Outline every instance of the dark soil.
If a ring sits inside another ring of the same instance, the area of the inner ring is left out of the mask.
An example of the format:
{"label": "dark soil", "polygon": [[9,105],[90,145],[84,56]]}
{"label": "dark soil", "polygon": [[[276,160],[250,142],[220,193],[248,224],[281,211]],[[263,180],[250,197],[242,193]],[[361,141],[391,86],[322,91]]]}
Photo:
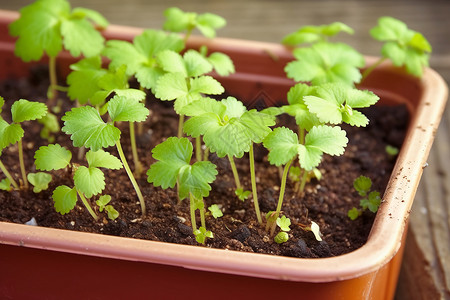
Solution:
{"label": "dark soil", "polygon": [[[386,107],[379,106],[363,111],[371,120],[367,128],[354,128],[346,127],[349,143],[343,156],[337,157],[325,156],[319,168],[324,176],[320,181],[313,179],[306,186],[304,195],[300,197],[293,192],[294,182],[288,182],[282,211],[292,222],[289,241],[280,245],[274,242],[257,222],[252,200],[240,201],[234,194],[234,182],[227,159],[210,154],[210,160],[216,164],[219,172],[217,179],[212,185],[212,193],[205,199],[206,205],[219,204],[224,214],[222,218],[215,219],[209,214],[206,219],[207,229],[214,233],[214,238],[206,240],[207,247],[299,257],[326,257],[340,255],[361,247],[366,241],[376,214],[366,212],[354,222],[347,217],[348,210],[359,205],[360,198],[353,188],[353,180],[361,175],[370,177],[376,190],[383,194],[395,160],[385,152],[386,145],[401,146],[408,121],[408,113],[404,106]],[[112,204],[120,213],[119,218],[111,222],[104,212],[99,212],[93,199],[89,200],[100,217],[99,221],[94,221],[80,201],[72,212],[62,216],[54,210],[52,196],[53,189],[62,184],[73,186],[72,179],[66,170],[52,171],[53,179],[48,190],[35,194],[32,189],[8,192],[0,190],[0,221],[24,223],[34,217],[38,225],[42,226],[175,243],[198,245],[191,229],[188,200],[178,203],[175,191],[152,187],[147,181],[144,173],[138,181],[146,202],[147,215],[142,217],[136,194],[124,170],[116,171],[105,170],[106,186],[104,193],[112,196]],[[151,156],[151,149],[166,137],[176,135],[177,119],[169,103],[152,100],[147,102],[152,113],[143,126],[144,132],[138,139],[140,158],[146,171],[154,161]],[[0,95],[7,100],[1,116],[10,122],[10,106],[14,100],[22,98],[44,102],[48,82],[40,79],[48,74],[45,68],[36,68],[31,79],[9,80],[0,84]],[[256,146],[256,169],[260,206],[263,213],[276,209],[279,194],[280,178],[278,168],[267,163],[266,150]],[[36,172],[33,159],[34,153],[38,148],[49,143],[39,138],[41,125],[36,122],[27,122],[25,126],[24,148],[27,172]],[[1,159],[17,181],[21,180],[16,144],[4,150]],[[242,183],[249,190],[250,184],[248,159],[245,155],[243,159],[236,160]],[[84,161],[77,161],[78,149],[73,149],[69,136],[62,134],[56,137],[56,142],[70,149],[73,154],[72,162],[87,165]],[[132,162],[127,123],[120,124],[122,132],[121,142],[131,167]],[[323,237],[323,242],[316,241],[312,233],[301,229],[301,224],[309,225],[312,220],[319,224]],[[66,110],[71,104],[69,100],[62,99]],[[110,148],[111,153],[117,155],[115,148]],[[0,180],[5,177],[1,172]]]}

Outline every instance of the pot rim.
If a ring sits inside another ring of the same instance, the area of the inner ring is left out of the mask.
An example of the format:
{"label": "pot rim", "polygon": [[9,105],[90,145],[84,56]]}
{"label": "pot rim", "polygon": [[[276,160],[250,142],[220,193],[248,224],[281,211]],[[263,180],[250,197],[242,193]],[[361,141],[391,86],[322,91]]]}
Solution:
{"label": "pot rim", "polygon": [[[442,77],[430,68],[426,68],[423,77],[417,80],[423,93],[415,115],[412,120],[404,143],[400,152],[374,223],[367,243],[355,251],[335,257],[310,259],[285,257],[208,248],[207,247],[183,245],[56,229],[0,222],[0,244],[5,244],[119,259],[171,265],[199,270],[273,279],[312,282],[324,282],[350,279],[376,271],[392,259],[400,247],[403,235],[414,197],[417,188],[447,99],[448,89]],[[191,41],[192,45],[206,44],[211,49],[221,48],[232,49],[243,47],[251,52],[269,51],[281,57],[290,55],[284,46],[265,42],[256,42],[225,38],[210,40],[200,37],[192,37]],[[111,25],[104,31],[104,35],[127,39],[142,32],[143,28]],[[11,21],[18,17],[18,12],[0,10],[0,19]],[[375,61],[375,57],[366,57],[369,64]],[[387,63],[380,68],[390,68]]]}

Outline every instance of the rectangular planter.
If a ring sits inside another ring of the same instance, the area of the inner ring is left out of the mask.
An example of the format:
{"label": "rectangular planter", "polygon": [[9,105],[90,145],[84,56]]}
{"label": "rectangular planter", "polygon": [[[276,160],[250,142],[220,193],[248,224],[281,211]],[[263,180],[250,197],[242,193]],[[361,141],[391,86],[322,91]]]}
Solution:
{"label": "rectangular planter", "polygon": [[[362,247],[350,253],[336,257],[317,259],[303,259],[246,253],[201,247],[165,243],[0,222],[0,299],[132,299],[136,298],[172,299],[183,295],[183,299],[196,298],[231,299],[271,299],[282,296],[288,299],[391,299],[394,295],[403,249],[408,217],[424,166],[447,99],[447,88],[442,78],[431,69],[426,69],[422,79],[414,78],[385,63],[369,76],[362,87],[372,90],[386,102],[406,103],[411,113],[411,121],[407,135],[389,182],[367,243]],[[251,101],[255,105],[268,106],[282,101],[293,82],[285,78],[284,65],[293,58],[287,49],[280,45],[225,39],[204,40],[193,36],[188,47],[198,48],[199,44],[206,44],[211,52],[220,51],[230,55],[236,66],[236,74],[219,80],[230,94]],[[8,34],[7,25],[19,15],[14,12],[0,11],[0,79],[26,76],[30,66],[13,55],[14,41]],[[130,40],[143,29],[111,26],[103,32],[106,38]],[[74,61],[63,53],[58,60],[60,74],[67,74],[69,64]],[[366,57],[368,64],[373,63],[376,58]]]}

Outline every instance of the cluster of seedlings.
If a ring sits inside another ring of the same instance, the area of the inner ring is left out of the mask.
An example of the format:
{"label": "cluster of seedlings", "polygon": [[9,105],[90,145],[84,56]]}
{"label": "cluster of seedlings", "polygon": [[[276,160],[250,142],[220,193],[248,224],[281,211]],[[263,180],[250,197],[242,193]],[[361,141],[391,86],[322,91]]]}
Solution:
{"label": "cluster of seedlings", "polygon": [[[212,184],[218,173],[216,165],[209,160],[209,153],[228,158],[235,183],[236,200],[253,201],[257,220],[277,243],[288,241],[291,222],[282,212],[285,189],[290,177],[296,192],[303,195],[306,181],[322,177],[318,168],[324,154],[338,156],[344,153],[348,140],[341,123],[362,127],[368,125],[368,118],[358,110],[375,104],[380,98],[370,91],[357,89],[358,84],[382,61],[389,59],[397,66],[404,66],[411,73],[420,77],[432,48],[421,34],[409,29],[401,21],[384,16],[370,32],[374,38],[384,42],[381,60],[361,73],[365,64],[364,57],[349,45],[329,41],[340,32],[352,34],[354,30],[342,23],[319,26],[305,26],[284,38],[283,43],[291,47],[294,59],[285,66],[286,76],[297,82],[288,92],[286,105],[262,110],[248,109],[241,101],[233,97],[215,100],[225,91],[220,82],[210,74],[226,76],[235,72],[232,60],[224,53],[210,53],[205,45],[198,49],[186,49],[186,43],[195,28],[208,38],[215,38],[216,30],[227,23],[218,15],[184,12],[175,7],[165,10],[166,21],[162,30],[145,30],[131,42],[116,40],[105,41],[98,29],[108,27],[108,22],[97,12],[82,8],[72,9],[66,0],[38,0],[22,9],[20,17],[10,25],[10,34],[17,37],[15,54],[25,61],[40,60],[45,53],[49,58],[50,81],[47,104],[20,99],[11,106],[11,124],[0,117],[0,151],[16,143],[22,176],[18,183],[0,161],[0,167],[6,178],[0,182],[1,190],[28,189],[30,183],[36,193],[46,189],[53,177],[49,172],[62,169],[72,175],[73,186],[61,185],[54,189],[52,196],[56,211],[62,214],[69,213],[80,199],[94,219],[98,219],[96,212],[105,210],[111,220],[119,216],[110,195],[102,194],[105,187],[105,176],[102,169],[118,170],[124,168],[136,192],[143,216],[147,213],[142,193],[135,178],[146,174],[148,182],[156,187],[176,189],[179,200],[189,199],[192,230],[198,242],[203,243],[215,235],[205,227],[205,197],[209,196]],[[163,101],[173,101],[173,108],[179,117],[178,136],[169,137],[151,150],[155,163],[146,168],[140,161],[136,146],[136,132],[151,114],[145,103],[148,92]],[[281,183],[277,207],[273,211],[262,213],[259,208],[253,146],[261,143],[268,151],[268,163],[280,167]],[[43,124],[42,135],[50,143],[37,149],[34,156],[37,173],[26,174],[22,153],[23,121],[37,121]],[[366,208],[375,213],[380,203],[380,194],[371,190],[370,178],[362,177],[355,180],[355,189],[364,197],[359,208],[349,210],[349,217],[355,220]],[[67,78],[67,86],[59,86],[56,81],[56,57],[64,48],[74,57],[84,56],[71,66],[71,72]],[[71,163],[72,151],[52,142],[51,135],[60,130],[67,134],[86,162],[86,166]],[[121,142],[122,131],[116,126],[120,122],[128,122],[133,160],[132,169],[128,164]],[[235,161],[248,153],[251,184],[248,191],[241,183]],[[59,92],[65,92],[76,104],[62,116],[62,129],[53,113],[60,108],[57,101]],[[287,114],[294,118],[298,128],[275,127],[277,116]],[[312,221],[301,228],[313,232],[318,240],[322,238],[318,225]],[[207,209],[216,219],[223,213],[216,204]],[[130,88],[130,79],[138,80],[139,88]],[[119,158],[106,149],[116,147]],[[197,226],[197,210],[200,215],[200,226]],[[0,110],[5,101],[0,97]],[[92,209],[94,201],[98,208]]]}

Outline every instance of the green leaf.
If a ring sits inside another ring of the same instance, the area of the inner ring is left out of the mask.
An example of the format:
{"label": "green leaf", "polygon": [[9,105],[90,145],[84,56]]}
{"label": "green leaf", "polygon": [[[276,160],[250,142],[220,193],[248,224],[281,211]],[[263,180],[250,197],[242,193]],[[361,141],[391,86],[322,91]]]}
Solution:
{"label": "green leaf", "polygon": [[185,66],[187,73],[187,77],[196,77],[211,72],[213,68],[212,64],[202,55],[198,52],[194,50],[191,49],[186,52],[183,56],[183,58]]}
{"label": "green leaf", "polygon": [[223,53],[217,52],[213,53],[207,57],[207,59],[212,66],[213,66],[214,70],[218,75],[223,76],[227,76],[231,74],[235,73],[235,67],[233,63],[233,62],[229,56]]}
{"label": "green leaf", "polygon": [[28,181],[34,186],[33,191],[34,193],[38,193],[44,190],[48,189],[48,185],[51,181],[52,180],[52,176],[47,173],[39,172],[37,173],[29,173],[27,176]]}
{"label": "green leaf", "polygon": [[298,154],[298,149],[299,145],[298,140],[298,136],[291,130],[285,127],[277,127],[270,133],[266,137],[263,142],[264,147],[265,147],[269,150],[268,159],[270,163],[277,166],[284,165],[292,159]]}
{"label": "green leaf", "polygon": [[108,103],[108,109],[109,115],[114,122],[119,121],[140,122],[145,121],[149,114],[149,111],[142,102],[122,96],[116,95]]}
{"label": "green leaf", "polygon": [[224,88],[222,86],[219,81],[210,76],[199,76],[201,77],[192,78],[190,79],[190,83],[191,89],[190,87],[189,93],[200,93],[212,95],[218,95],[223,93],[224,92]]}
{"label": "green leaf", "polygon": [[62,147],[58,144],[51,144],[47,146],[42,146],[36,151],[34,156],[35,160],[36,169],[48,171],[52,170],[56,170],[64,168],[69,165],[72,157],[72,153],[68,150],[66,148]]}
{"label": "green leaf", "polygon": [[77,57],[81,55],[88,57],[99,55],[104,46],[104,39],[102,35],[97,31],[93,28],[92,23],[85,19],[70,18],[65,20],[61,23],[60,32],[63,37],[63,43],[64,47],[68,50],[73,57]]}
{"label": "green leaf", "polygon": [[75,147],[79,147],[83,146],[90,148],[94,151],[114,145],[120,137],[120,130],[112,125],[104,122],[95,108],[86,106],[86,107],[73,108],[73,109],[65,114],[62,118],[64,122],[64,126],[61,131],[71,135],[71,139]]}
{"label": "green leaf", "polygon": [[381,202],[381,200],[380,193],[376,191],[373,191],[369,193],[368,200],[368,208],[371,212],[376,213]]}
{"label": "green leaf", "polygon": [[280,217],[282,218],[277,218],[276,223],[280,228],[281,230],[286,232],[290,231],[289,225],[290,227],[291,223],[290,219],[285,216]]}
{"label": "green leaf", "polygon": [[106,211],[109,219],[112,220],[114,220],[119,217],[119,212],[111,205],[107,205],[105,208]]}
{"label": "green leaf", "polygon": [[211,213],[214,218],[216,219],[223,216],[223,213],[217,204],[214,204],[210,206],[209,205],[208,209]]}
{"label": "green leaf", "polygon": [[18,123],[39,119],[47,114],[47,107],[44,103],[36,102],[29,101],[24,99],[19,100],[14,102],[11,108],[12,118],[13,122]]}
{"label": "green leaf", "polygon": [[111,201],[111,196],[109,195],[101,195],[97,201],[96,202],[96,203],[99,207],[99,211],[102,212],[105,208],[107,204]]}
{"label": "green leaf", "polygon": [[181,113],[187,116],[191,116],[191,117],[209,113],[213,113],[222,118],[226,111],[227,107],[223,103],[212,98],[207,97],[203,97],[200,99],[192,102],[181,109]]}
{"label": "green leaf", "polygon": [[367,194],[370,190],[372,186],[372,182],[370,178],[365,176],[361,176],[363,175],[360,176],[354,180],[353,185],[355,190],[362,196],[366,196]]}
{"label": "green leaf", "polygon": [[102,192],[105,187],[105,180],[104,173],[99,169],[95,167],[90,167],[88,168],[84,166],[80,166],[75,172],[73,179],[74,179],[75,187],[89,198]]}
{"label": "green leaf", "polygon": [[89,165],[89,167],[94,168],[105,168],[117,170],[122,168],[122,163],[118,158],[111,154],[101,149],[97,151],[94,151],[90,150],[90,151],[86,153],[86,159]]}
{"label": "green leaf", "polygon": [[235,195],[238,196],[239,199],[243,201],[247,199],[248,199],[249,196],[252,192],[249,190],[244,190],[243,188],[239,188],[235,190]]}
{"label": "green leaf", "polygon": [[12,189],[11,183],[9,179],[7,178],[0,180],[0,190],[11,191]]}
{"label": "green leaf", "polygon": [[207,238],[212,238],[214,237],[212,232],[207,230],[203,227],[201,227],[193,232],[198,243],[204,244]]}
{"label": "green leaf", "polygon": [[187,166],[180,169],[179,174],[179,195],[180,199],[184,199],[188,197],[191,193],[195,198],[200,199],[208,196],[211,189],[210,183],[214,181],[218,173],[214,164],[208,161],[200,161],[195,163],[191,166]]}
{"label": "green leaf", "polygon": [[364,58],[360,53],[348,45],[344,44],[334,44],[322,42],[307,48],[298,48],[293,51],[296,60],[291,62],[286,65],[285,70],[288,77],[298,81],[308,81],[315,85],[331,82],[340,82],[349,85],[353,85],[353,83],[358,83],[361,79],[361,74],[359,69],[363,67],[365,63]]}
{"label": "green leaf", "polygon": [[282,231],[280,232],[274,237],[274,241],[279,244],[286,242],[289,240],[289,236],[288,233]]}
{"label": "green leaf", "polygon": [[77,192],[75,188],[69,188],[68,186],[62,185],[63,186],[58,186],[53,192],[52,197],[56,211],[63,215],[69,212],[75,207],[77,200]]}
{"label": "green leaf", "polygon": [[200,14],[197,19],[197,27],[202,34],[207,37],[210,38],[214,38],[216,35],[215,29],[221,28],[225,26],[227,21],[223,18],[217,15],[210,13],[203,13],[205,14]]}
{"label": "green leaf", "polygon": [[312,43],[322,41],[326,41],[328,37],[333,36],[341,32],[345,32],[349,34],[353,34],[354,30],[345,24],[339,22],[335,22],[327,25],[311,26],[305,26],[301,28],[295,32],[290,34],[283,38],[283,44],[295,46],[304,43]]}
{"label": "green leaf", "polygon": [[103,29],[106,28],[109,24],[109,22],[98,12],[94,10],[80,7],[78,7],[73,9],[73,16],[76,16],[87,19],[91,21],[96,24],[98,25],[96,26]]}
{"label": "green leaf", "polygon": [[2,150],[11,144],[14,144],[18,142],[24,135],[24,131],[20,125],[21,124],[9,124],[5,121],[2,119],[0,119],[0,151]]}
{"label": "green leaf", "polygon": [[[4,98],[1,96],[0,97],[0,115],[2,112],[2,108],[5,102]],[[1,115],[0,117],[1,119]]]}
{"label": "green leaf", "polygon": [[164,100],[173,100],[185,96],[188,92],[188,88],[185,77],[182,73],[167,73],[159,78],[156,88],[156,92],[155,96],[159,99]]}
{"label": "green leaf", "polygon": [[347,214],[350,219],[353,220],[357,219],[361,214],[361,211],[359,210],[355,207],[354,207],[350,210],[349,210]]}

